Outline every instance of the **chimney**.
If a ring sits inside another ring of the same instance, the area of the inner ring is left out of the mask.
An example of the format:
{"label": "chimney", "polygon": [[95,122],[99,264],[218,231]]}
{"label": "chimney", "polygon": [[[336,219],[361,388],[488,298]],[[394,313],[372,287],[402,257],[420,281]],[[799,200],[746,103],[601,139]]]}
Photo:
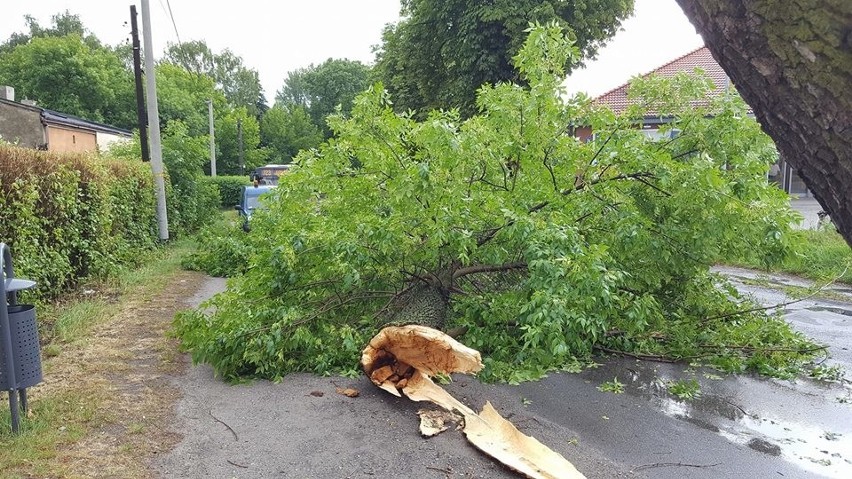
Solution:
{"label": "chimney", "polygon": [[0,85],[0,99],[3,99],[11,101],[15,101],[15,92],[14,88],[10,86]]}

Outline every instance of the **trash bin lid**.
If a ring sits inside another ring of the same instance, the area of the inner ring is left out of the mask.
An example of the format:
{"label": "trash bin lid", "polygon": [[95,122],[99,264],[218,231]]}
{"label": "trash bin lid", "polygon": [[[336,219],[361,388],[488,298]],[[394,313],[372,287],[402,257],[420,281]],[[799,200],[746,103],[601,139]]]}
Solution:
{"label": "trash bin lid", "polygon": [[22,290],[30,289],[36,285],[35,281],[24,279],[12,278],[10,279],[5,279],[5,289],[7,293]]}

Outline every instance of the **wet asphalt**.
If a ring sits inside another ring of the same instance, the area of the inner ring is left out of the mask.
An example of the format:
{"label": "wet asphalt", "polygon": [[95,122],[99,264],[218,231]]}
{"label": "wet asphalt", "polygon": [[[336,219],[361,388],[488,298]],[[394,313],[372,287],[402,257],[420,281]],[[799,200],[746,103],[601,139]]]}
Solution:
{"label": "wet asphalt", "polygon": [[[535,437],[570,460],[589,478],[641,477],[658,478],[852,478],[852,388],[849,381],[823,382],[807,379],[784,381],[743,375],[729,376],[684,364],[655,363],[621,358],[600,358],[600,366],[576,374],[558,373],[539,381],[517,385],[483,385],[474,378],[458,376],[446,388],[469,406],[480,407],[487,399],[522,431]],[[174,432],[184,437],[179,445],[153,465],[164,478],[369,478],[518,477],[470,447],[459,431],[450,430],[428,440],[418,436],[416,411],[424,405],[393,397],[371,385],[366,379],[326,378],[304,374],[290,375],[278,384],[262,381],[230,386],[216,379],[208,366],[195,366],[175,382],[185,393],[177,406]],[[783,314],[798,330],[829,347],[824,366],[839,365],[852,372],[852,287],[836,287],[837,301],[811,299],[787,306]],[[790,277],[757,278],[752,271],[727,268],[718,270],[732,278],[737,287],[764,304],[777,304],[789,299],[774,286],[800,282]],[[690,400],[681,400],[668,393],[666,385],[676,380],[696,380],[701,394]],[[187,306],[193,306],[226,286],[224,280],[210,278]],[[597,387],[616,378],[625,386],[622,394],[602,392]],[[336,394],[336,387],[356,387],[362,394],[355,399]]]}

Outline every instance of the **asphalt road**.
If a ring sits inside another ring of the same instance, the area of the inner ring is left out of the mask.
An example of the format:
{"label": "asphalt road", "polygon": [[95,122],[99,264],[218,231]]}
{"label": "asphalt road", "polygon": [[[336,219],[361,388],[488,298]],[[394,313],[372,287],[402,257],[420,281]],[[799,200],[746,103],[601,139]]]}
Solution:
{"label": "asphalt road", "polygon": [[[473,378],[458,376],[446,388],[463,402],[478,409],[487,400],[522,430],[559,452],[589,478],[646,477],[654,478],[787,477],[852,477],[852,388],[847,385],[769,380],[745,376],[719,378],[713,371],[692,370],[685,366],[609,358],[599,367],[576,374],[554,374],[544,380],[515,386],[481,384]],[[164,478],[377,478],[518,477],[469,446],[459,431],[451,430],[429,439],[419,437],[416,411],[424,405],[393,397],[371,385],[367,379],[325,378],[302,374],[290,375],[278,384],[263,381],[231,386],[214,378],[209,367],[199,365],[175,381],[185,393],[178,406],[174,431],[183,435],[183,441],[154,465]],[[816,301],[788,311],[788,319],[813,337],[831,344],[832,362],[852,367],[847,345],[851,345],[852,304]],[[699,381],[702,395],[693,401],[679,401],[665,392],[665,382],[684,378]],[[223,280],[211,279],[190,303],[194,304],[225,286]],[[625,384],[625,394],[602,393],[596,387],[615,378]],[[336,387],[354,387],[362,393],[355,399],[336,394]],[[755,291],[767,300],[776,300],[779,294]]]}

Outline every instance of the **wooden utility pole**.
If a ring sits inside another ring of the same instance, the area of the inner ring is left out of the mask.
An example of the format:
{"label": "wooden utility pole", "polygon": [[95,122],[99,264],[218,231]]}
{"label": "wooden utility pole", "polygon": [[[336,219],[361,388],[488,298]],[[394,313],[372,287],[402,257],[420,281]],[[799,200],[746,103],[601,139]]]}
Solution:
{"label": "wooden utility pole", "polygon": [[209,141],[210,159],[210,163],[211,177],[217,177],[215,147],[214,124],[213,108],[212,99],[209,100],[207,100],[208,109],[209,125]]}
{"label": "wooden utility pole", "polygon": [[244,154],[243,141],[243,137],[242,122],[241,118],[238,118],[237,121],[238,138],[239,152],[239,162],[241,173],[245,172]]}
{"label": "wooden utility pole", "polygon": [[164,175],[158,107],[151,26],[149,0],[141,0],[141,5],[145,58],[145,68],[147,88],[147,107],[150,131],[151,153],[151,165],[154,178],[157,203],[157,215],[159,236],[160,240],[165,241],[169,239],[168,224],[166,205]]}
{"label": "wooden utility pole", "polygon": [[135,4],[130,6],[131,20],[131,28],[133,59],[134,73],[136,93],[137,113],[139,131],[141,148],[142,161],[150,161],[150,154],[148,142],[147,125],[147,119],[145,109],[145,100],[142,82],[141,55],[141,51],[138,33],[137,20],[137,13]]}

